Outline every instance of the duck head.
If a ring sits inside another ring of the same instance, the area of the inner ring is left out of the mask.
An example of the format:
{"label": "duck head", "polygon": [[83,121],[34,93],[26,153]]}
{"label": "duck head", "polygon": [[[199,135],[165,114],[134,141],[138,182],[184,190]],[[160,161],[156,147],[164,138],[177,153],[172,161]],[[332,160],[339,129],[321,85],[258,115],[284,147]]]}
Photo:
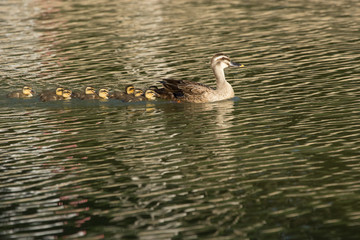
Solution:
{"label": "duck head", "polygon": [[146,99],[151,101],[152,100],[156,100],[156,97],[159,96],[155,91],[151,89],[148,89],[146,90],[144,95]]}
{"label": "duck head", "polygon": [[143,95],[143,91],[144,90],[140,89],[136,88],[138,89],[134,89],[134,96],[137,97],[141,97],[139,96]]}
{"label": "duck head", "polygon": [[134,94],[135,89],[133,85],[127,85],[125,88],[126,95],[127,94],[131,95]]}
{"label": "duck head", "polygon": [[99,97],[103,99],[108,99],[109,97],[109,91],[106,89],[100,89],[99,92]]}
{"label": "duck head", "polygon": [[65,100],[71,99],[72,91],[70,90],[65,89],[67,90],[63,90],[62,96],[63,96]]}
{"label": "duck head", "polygon": [[24,86],[22,90],[23,94],[27,96],[28,97],[32,97],[34,93],[34,92],[31,87],[27,86]]}
{"label": "duck head", "polygon": [[63,95],[64,88],[60,87],[58,87],[58,89],[57,87],[55,91],[56,95],[61,96]]}
{"label": "duck head", "polygon": [[244,65],[242,64],[237,63],[230,60],[230,59],[227,55],[220,53],[218,53],[213,56],[211,60],[211,67],[214,68],[219,67],[222,69],[224,69],[228,67],[244,67]]}
{"label": "duck head", "polygon": [[85,94],[95,94],[96,93],[94,88],[92,87],[86,87],[85,92]]}

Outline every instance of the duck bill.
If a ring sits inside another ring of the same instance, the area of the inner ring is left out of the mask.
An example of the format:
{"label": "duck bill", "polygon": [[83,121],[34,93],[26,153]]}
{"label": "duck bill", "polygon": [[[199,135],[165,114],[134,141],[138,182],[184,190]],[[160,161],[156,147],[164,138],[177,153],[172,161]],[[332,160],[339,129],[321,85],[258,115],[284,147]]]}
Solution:
{"label": "duck bill", "polygon": [[242,64],[230,61],[230,66],[233,67],[244,67],[244,65]]}

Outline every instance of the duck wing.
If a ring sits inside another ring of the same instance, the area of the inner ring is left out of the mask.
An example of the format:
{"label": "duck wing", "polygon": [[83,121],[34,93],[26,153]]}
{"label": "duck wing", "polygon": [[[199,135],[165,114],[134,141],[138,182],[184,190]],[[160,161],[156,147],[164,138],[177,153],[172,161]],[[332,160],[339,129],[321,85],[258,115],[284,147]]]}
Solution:
{"label": "duck wing", "polygon": [[214,89],[210,87],[203,84],[186,80],[184,80],[164,79],[164,80],[160,82],[163,84],[164,88],[165,89],[161,91],[165,91],[168,93],[172,93],[175,99],[188,98],[192,96],[201,96],[206,93],[210,91],[213,91]]}
{"label": "duck wing", "polygon": [[164,88],[159,89],[155,91],[160,95],[160,98],[178,101],[178,100],[188,102],[201,102],[203,97],[208,93],[213,91],[214,89],[203,84],[186,80],[163,79],[163,81],[159,81],[163,84]]}

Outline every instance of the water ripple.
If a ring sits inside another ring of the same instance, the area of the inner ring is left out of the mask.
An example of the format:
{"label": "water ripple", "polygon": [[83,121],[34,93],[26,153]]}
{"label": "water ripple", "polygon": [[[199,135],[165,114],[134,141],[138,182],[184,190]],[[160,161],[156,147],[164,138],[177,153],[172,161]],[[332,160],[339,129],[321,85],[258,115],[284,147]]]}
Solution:
{"label": "water ripple", "polygon": [[[360,58],[357,35],[360,18],[357,1],[292,1],[279,3],[275,1],[259,2],[219,1],[215,3],[187,1],[148,1],[140,5],[130,1],[101,1],[53,2],[8,0],[0,4],[1,17],[0,26],[0,133],[0,236],[5,239],[70,238],[104,239],[208,239],[337,238],[352,239],[359,234],[359,150],[360,145],[358,63]],[[210,57],[217,52],[224,52],[245,65],[245,69],[226,69],[227,78],[238,96],[233,100],[209,104],[178,104],[159,101],[152,104],[124,104],[116,101],[100,102],[77,101],[44,103],[36,99],[6,99],[5,93],[29,84],[38,91],[60,85],[74,89],[81,89],[88,84],[97,88],[122,89],[131,82],[140,87],[153,85],[163,78],[183,78],[214,85],[214,78],[209,66]]]}

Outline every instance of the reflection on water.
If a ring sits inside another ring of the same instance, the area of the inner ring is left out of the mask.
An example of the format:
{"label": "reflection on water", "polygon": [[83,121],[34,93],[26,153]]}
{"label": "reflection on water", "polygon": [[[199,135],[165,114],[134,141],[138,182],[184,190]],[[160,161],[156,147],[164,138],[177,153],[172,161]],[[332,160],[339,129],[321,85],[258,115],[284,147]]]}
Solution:
{"label": "reflection on water", "polygon": [[[356,239],[359,234],[359,153],[360,147],[358,63],[360,58],[358,33],[360,20],[358,1],[269,1],[265,2],[223,1],[147,1],[141,4],[133,1],[82,0],[74,1],[7,0],[0,4],[0,133],[0,239],[55,239],[59,238],[118,239]],[[214,86],[214,78],[209,66],[210,57],[217,52],[224,52],[245,65],[245,69],[227,71],[227,78],[234,88],[237,97],[231,100],[208,104],[181,104],[162,101],[126,104],[112,100],[104,102],[93,101],[41,102],[37,99],[6,99],[5,94],[28,84],[38,91],[60,85],[73,89],[81,89],[88,84],[97,88],[122,89],[131,82],[140,88],[152,85],[163,78],[189,79]]]}

